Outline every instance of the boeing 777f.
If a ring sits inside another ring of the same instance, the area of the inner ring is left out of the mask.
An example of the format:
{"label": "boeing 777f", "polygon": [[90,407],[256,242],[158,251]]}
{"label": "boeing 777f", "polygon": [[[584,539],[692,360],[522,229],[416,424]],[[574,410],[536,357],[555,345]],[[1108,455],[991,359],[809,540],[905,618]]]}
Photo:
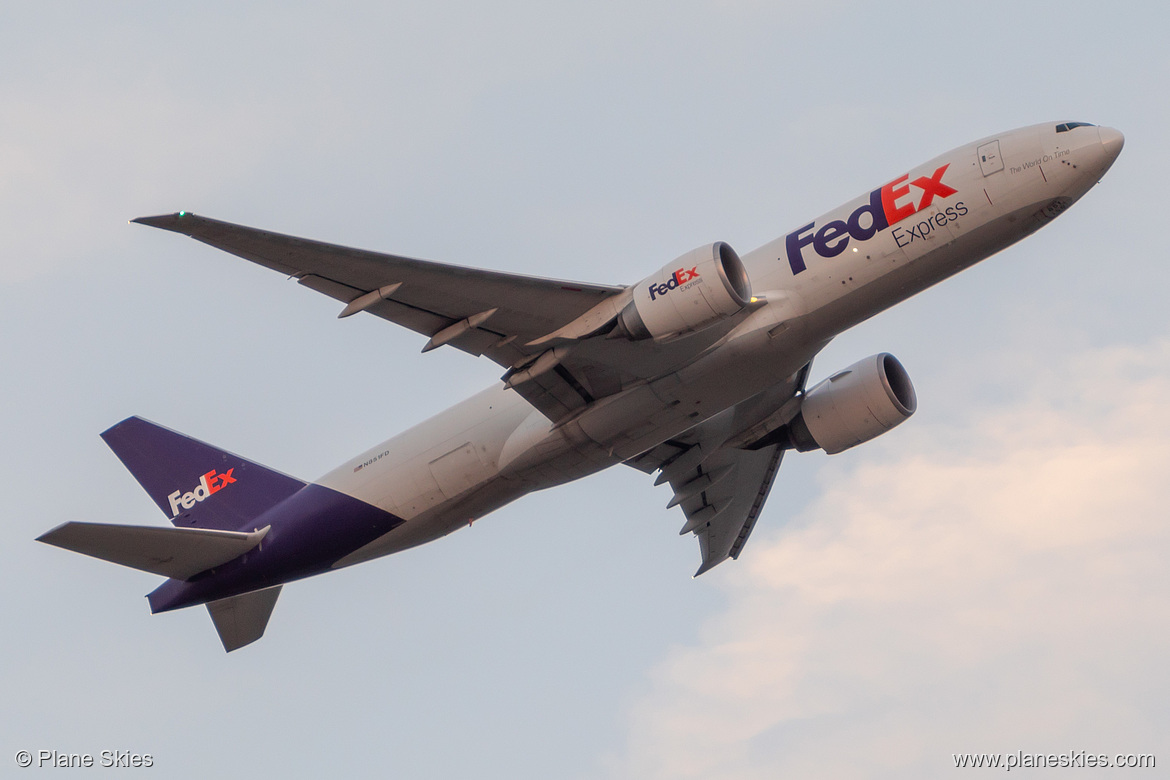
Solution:
{"label": "boeing 777f", "polygon": [[681,531],[698,538],[702,561],[696,576],[741,553],[763,508],[786,450],[840,452],[882,434],[914,414],[918,400],[900,361],[886,353],[867,357],[806,389],[812,359],[835,335],[1020,240],[1056,218],[1097,183],[1123,149],[1121,132],[1081,122],[1053,122],[1005,132],[952,150],[741,257],[723,241],[699,247],[629,287],[568,282],[439,264],[290,237],[181,212],[132,221],[180,233],[291,277],[345,305],[339,316],[374,315],[426,336],[424,351],[446,346],[494,361],[504,369],[501,382],[339,466],[313,483],[299,480],[134,416],[101,435],[166,516],[172,527],[69,522],[45,533],[40,541],[167,577],[148,597],[153,613],[206,603],[226,651],[261,638],[283,583],[377,558],[437,539],[533,491],[559,485],[623,463],[669,484],[685,518]]}

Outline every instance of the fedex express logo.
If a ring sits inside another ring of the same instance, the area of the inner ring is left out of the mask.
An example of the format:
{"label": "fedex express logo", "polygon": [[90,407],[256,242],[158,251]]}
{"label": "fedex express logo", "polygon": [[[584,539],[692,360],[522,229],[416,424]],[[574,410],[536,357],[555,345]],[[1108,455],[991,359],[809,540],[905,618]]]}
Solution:
{"label": "fedex express logo", "polygon": [[[817,224],[811,223],[787,235],[785,240],[787,257],[794,275],[806,270],[803,249],[811,244],[814,252],[821,257],[830,258],[838,255],[846,249],[851,239],[866,241],[882,231],[931,206],[936,197],[944,200],[958,191],[941,181],[949,166],[948,162],[937,169],[931,176],[922,176],[908,183],[909,173],[871,192],[868,202],[858,208],[845,220],[834,220],[813,231]],[[967,207],[960,201],[907,230],[896,228],[893,235],[900,248],[918,239],[925,239],[934,229],[968,213]],[[921,192],[916,201],[912,192],[912,187]]]}
{"label": "fedex express logo", "polygon": [[688,270],[683,268],[676,270],[667,282],[662,284],[652,283],[647,287],[652,301],[689,282],[700,278],[700,274],[697,270],[697,265]]}
{"label": "fedex express logo", "polygon": [[200,477],[199,483],[192,491],[184,492],[177,490],[170,494],[168,498],[173,518],[178,516],[180,509],[192,509],[197,502],[201,502],[227,485],[237,481],[232,476],[233,468],[221,474],[217,474],[215,468]]}

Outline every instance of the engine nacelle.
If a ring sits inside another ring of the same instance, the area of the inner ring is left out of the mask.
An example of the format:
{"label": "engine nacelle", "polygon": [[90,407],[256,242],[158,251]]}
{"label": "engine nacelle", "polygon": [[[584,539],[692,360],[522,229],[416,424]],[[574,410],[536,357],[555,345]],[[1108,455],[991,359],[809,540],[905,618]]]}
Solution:
{"label": "engine nacelle", "polygon": [[793,446],[800,451],[822,448],[828,454],[837,453],[881,435],[910,417],[917,409],[916,394],[907,372],[898,360],[890,353],[881,353],[864,359],[822,381],[805,393],[798,415],[788,426],[788,436]]}
{"label": "engine nacelle", "polygon": [[751,299],[751,288],[747,272],[735,251],[727,243],[717,242],[688,252],[641,282],[634,288],[632,301],[623,309],[618,318],[618,333],[634,340],[646,339],[665,340],[702,329],[741,311]]}

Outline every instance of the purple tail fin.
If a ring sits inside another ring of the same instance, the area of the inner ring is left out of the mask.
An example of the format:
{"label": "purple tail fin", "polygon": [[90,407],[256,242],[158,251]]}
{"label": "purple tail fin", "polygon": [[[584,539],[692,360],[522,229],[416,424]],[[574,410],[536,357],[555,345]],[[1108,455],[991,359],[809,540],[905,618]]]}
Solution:
{"label": "purple tail fin", "polygon": [[301,481],[137,417],[129,417],[100,435],[175,526],[235,531],[245,527],[249,521],[305,486]]}

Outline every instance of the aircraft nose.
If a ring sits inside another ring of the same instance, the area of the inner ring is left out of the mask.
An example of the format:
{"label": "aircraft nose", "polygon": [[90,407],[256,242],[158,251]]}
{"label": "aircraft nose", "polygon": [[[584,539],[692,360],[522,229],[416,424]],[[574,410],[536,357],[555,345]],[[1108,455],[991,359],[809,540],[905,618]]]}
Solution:
{"label": "aircraft nose", "polygon": [[1111,164],[1116,159],[1124,146],[1124,137],[1122,133],[1115,129],[1103,126],[1098,128],[1101,144]]}

